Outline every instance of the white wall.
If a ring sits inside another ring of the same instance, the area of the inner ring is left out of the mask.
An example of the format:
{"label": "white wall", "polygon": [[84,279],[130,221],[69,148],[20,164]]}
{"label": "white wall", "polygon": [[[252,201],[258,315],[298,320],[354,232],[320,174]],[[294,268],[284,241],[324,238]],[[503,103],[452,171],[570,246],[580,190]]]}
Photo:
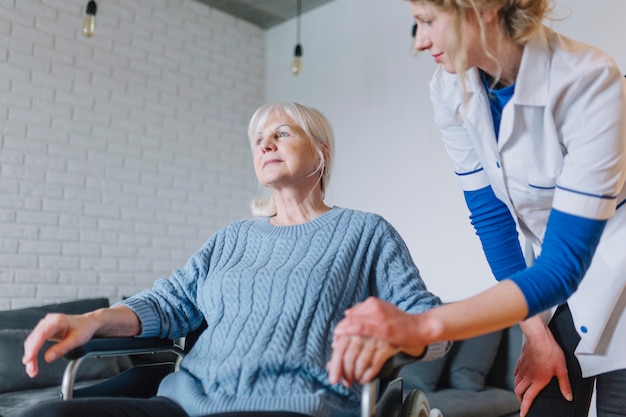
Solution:
{"label": "white wall", "polygon": [[0,265],[0,309],[85,297],[105,296],[114,301],[150,286],[155,279],[166,276],[194,253],[217,228],[234,219],[249,216],[248,203],[257,190],[247,137],[247,123],[254,109],[263,103],[264,87],[265,31],[192,0],[110,0],[99,2],[97,34],[89,40],[79,33],[86,0],[10,0],[0,2]]}
{"label": "white wall", "polygon": [[[492,279],[468,220],[462,197],[433,124],[427,84],[435,65],[427,54],[409,54],[411,19],[406,1],[336,0],[302,16],[303,73],[295,78],[289,71],[295,40],[295,20],[266,31],[190,0],[113,0],[100,3],[97,35],[88,40],[78,33],[85,5],[83,0],[11,0],[0,3],[0,266],[0,309],[93,295],[105,295],[115,299],[147,285],[181,263],[212,231],[230,220],[248,215],[246,204],[257,188],[248,161],[245,126],[252,110],[263,101],[296,100],[317,107],[330,117],[337,135],[337,158],[330,193],[331,203],[383,213],[403,234],[430,288],[448,301],[464,298],[492,284]],[[567,19],[552,24],[559,30],[609,51],[626,69],[626,54],[621,44],[626,28],[622,23],[626,2],[573,0],[557,0],[557,15]]]}
{"label": "white wall", "polygon": [[[303,73],[297,78],[288,73],[295,40],[295,24],[293,20],[268,31],[266,100],[294,100],[316,107],[327,115],[336,130],[337,154],[330,201],[339,205],[378,212],[390,220],[405,238],[429,288],[448,302],[464,298],[493,284],[493,280],[469,220],[461,193],[434,125],[428,93],[428,82],[435,66],[428,52],[413,57],[409,52],[412,21],[406,1],[352,0],[336,0],[302,16]],[[626,51],[621,43],[626,37],[626,27],[621,20],[626,13],[626,3],[609,0],[557,0],[556,14],[561,17],[569,16],[566,20],[554,22],[553,26],[571,36],[598,46],[614,55],[622,67],[626,69]]]}

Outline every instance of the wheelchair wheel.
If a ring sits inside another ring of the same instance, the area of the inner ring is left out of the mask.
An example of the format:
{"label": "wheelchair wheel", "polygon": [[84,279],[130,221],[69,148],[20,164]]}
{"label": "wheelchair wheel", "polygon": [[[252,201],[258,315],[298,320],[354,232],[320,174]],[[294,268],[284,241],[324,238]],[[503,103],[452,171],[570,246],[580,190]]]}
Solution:
{"label": "wheelchair wheel", "polygon": [[422,391],[418,390],[412,390],[407,396],[401,410],[399,417],[429,417],[430,411],[430,407],[426,395]]}

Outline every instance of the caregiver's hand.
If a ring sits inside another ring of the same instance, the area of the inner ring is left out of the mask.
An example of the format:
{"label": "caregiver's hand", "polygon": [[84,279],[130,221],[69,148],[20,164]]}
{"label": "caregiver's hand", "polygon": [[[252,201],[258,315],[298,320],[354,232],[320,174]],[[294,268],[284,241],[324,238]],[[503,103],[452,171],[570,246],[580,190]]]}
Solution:
{"label": "caregiver's hand", "polygon": [[421,340],[420,329],[420,315],[406,313],[394,305],[374,297],[370,297],[365,301],[345,311],[345,317],[337,325],[334,331],[334,339],[344,336],[360,336],[373,338],[384,341],[410,355],[419,356],[430,341]]}

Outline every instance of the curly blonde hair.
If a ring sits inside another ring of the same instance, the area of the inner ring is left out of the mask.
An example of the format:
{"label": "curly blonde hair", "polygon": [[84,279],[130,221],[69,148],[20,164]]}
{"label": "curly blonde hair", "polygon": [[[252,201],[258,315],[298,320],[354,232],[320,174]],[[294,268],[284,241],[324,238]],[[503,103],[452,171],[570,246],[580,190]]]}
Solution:
{"label": "curly blonde hair", "polygon": [[481,12],[489,10],[498,10],[498,18],[503,34],[511,41],[523,46],[541,26],[543,20],[552,11],[552,0],[408,0],[414,3],[432,5],[441,10],[452,14],[453,20],[453,29],[450,47],[449,55],[458,74],[462,77],[467,68],[467,58],[461,48],[461,41],[462,26],[468,17],[476,18],[481,30],[481,41],[487,55],[492,57],[491,53],[486,49],[486,34],[480,18]]}

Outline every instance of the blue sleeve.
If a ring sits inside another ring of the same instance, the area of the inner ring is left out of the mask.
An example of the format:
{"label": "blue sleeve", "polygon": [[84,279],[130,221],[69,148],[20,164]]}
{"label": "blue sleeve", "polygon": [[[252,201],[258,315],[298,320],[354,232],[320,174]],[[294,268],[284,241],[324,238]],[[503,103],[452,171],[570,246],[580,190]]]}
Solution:
{"label": "blue sleeve", "polygon": [[413,261],[405,242],[395,228],[385,221],[382,224],[386,231],[380,234],[380,239],[375,244],[377,255],[373,261],[373,281],[372,295],[396,305],[402,310],[412,313],[421,313],[442,304],[440,298],[428,291],[416,265]]}
{"label": "blue sleeve", "polygon": [[521,270],[525,269],[526,265],[519,241],[516,225],[506,205],[496,197],[491,186],[477,190],[464,192],[467,205],[471,213],[470,219],[480,239],[487,260],[494,275],[497,280],[502,280]]}
{"label": "blue sleeve", "polygon": [[547,225],[541,253],[532,267],[514,274],[511,278],[518,286],[526,298],[529,310],[528,317],[564,302],[576,291],[590,264],[594,253],[606,224],[606,220],[587,219],[552,209]]}
{"label": "blue sleeve", "polygon": [[210,267],[211,257],[215,249],[215,242],[220,231],[211,237],[186,263],[182,268],[174,270],[169,278],[156,279],[151,289],[142,291],[118,303],[126,306],[135,312],[141,323],[141,337],[179,338],[186,335],[200,326],[204,318],[198,303],[198,286],[202,278],[206,276]]}

